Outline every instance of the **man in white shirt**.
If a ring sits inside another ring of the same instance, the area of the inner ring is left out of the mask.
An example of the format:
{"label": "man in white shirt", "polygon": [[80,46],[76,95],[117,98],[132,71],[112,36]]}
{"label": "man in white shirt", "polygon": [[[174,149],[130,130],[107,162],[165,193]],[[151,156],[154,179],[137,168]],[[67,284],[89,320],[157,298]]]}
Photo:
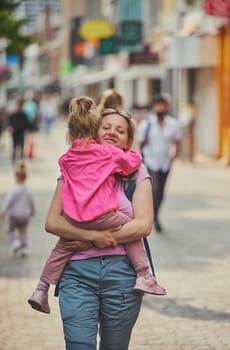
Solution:
{"label": "man in white shirt", "polygon": [[181,140],[181,132],[179,122],[173,117],[168,114],[168,100],[161,96],[157,96],[152,103],[152,112],[148,119],[142,121],[138,127],[138,142],[144,158],[144,162],[153,181],[153,196],[155,224],[155,228],[157,232],[162,232],[162,227],[159,221],[159,210],[163,200],[166,181],[174,159],[179,155]]}

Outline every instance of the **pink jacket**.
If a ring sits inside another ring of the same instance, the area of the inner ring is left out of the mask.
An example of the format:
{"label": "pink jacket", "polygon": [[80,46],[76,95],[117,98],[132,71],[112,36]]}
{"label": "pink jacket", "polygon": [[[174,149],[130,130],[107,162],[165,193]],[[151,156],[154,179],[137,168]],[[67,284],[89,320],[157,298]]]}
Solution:
{"label": "pink jacket", "polygon": [[123,176],[127,176],[135,171],[140,167],[142,160],[140,153],[133,150],[126,152],[114,146],[107,144],[98,144],[93,140],[89,140],[86,145],[84,139],[76,139],[66,153],[59,158],[58,162],[64,179],[62,189],[62,202],[64,213],[74,220],[81,222],[84,221],[90,221],[113,210],[117,209],[117,197],[113,187],[115,181],[114,174],[117,173]]}

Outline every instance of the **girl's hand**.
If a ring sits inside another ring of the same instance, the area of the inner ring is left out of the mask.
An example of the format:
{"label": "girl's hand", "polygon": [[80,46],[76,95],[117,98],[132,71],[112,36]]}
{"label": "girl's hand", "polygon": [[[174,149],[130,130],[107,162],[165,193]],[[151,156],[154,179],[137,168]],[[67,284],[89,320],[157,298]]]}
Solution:
{"label": "girl's hand", "polygon": [[91,246],[93,246],[91,242],[81,241],[76,240],[72,241],[66,241],[65,245],[64,243],[66,249],[72,251],[78,251],[85,250],[91,248],[93,247]]}

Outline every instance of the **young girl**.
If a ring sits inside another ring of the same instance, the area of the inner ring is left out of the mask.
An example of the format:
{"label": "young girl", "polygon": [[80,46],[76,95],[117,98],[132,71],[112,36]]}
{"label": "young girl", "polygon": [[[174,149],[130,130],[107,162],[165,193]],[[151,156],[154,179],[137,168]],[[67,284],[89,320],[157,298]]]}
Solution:
{"label": "young girl", "polygon": [[[117,210],[117,197],[113,187],[115,182],[114,174],[119,174],[125,177],[138,170],[141,164],[141,158],[140,153],[133,150],[126,152],[112,145],[108,144],[99,145],[95,140],[96,139],[98,119],[95,112],[96,106],[92,99],[86,97],[82,97],[77,99],[73,99],[70,104],[70,112],[68,120],[68,138],[72,144],[65,154],[60,157],[58,162],[60,167],[63,181],[62,192],[62,204],[65,218],[79,227],[90,229],[97,229],[116,228],[128,222],[130,218]],[[73,253],[65,248],[64,240],[60,239],[57,244],[45,265],[41,278],[35,291],[28,301],[33,308],[41,312],[50,313],[50,309],[48,303],[48,289],[50,284],[57,284],[64,268]],[[128,254],[137,272],[137,282],[134,288],[143,292],[162,295],[166,294],[165,289],[157,285],[155,279],[149,271],[148,261],[141,240],[126,245]],[[85,259],[87,255],[87,250],[82,252],[82,259]],[[116,247],[115,239],[110,245]],[[98,257],[101,251],[97,249]]]}
{"label": "young girl", "polygon": [[3,218],[6,214],[8,219],[7,224],[7,231],[12,253],[16,255],[18,251],[20,252],[22,257],[26,257],[28,254],[27,229],[29,222],[30,218],[34,215],[35,209],[34,201],[32,194],[26,186],[25,184],[27,176],[25,166],[22,162],[15,166],[15,174],[16,184],[13,188],[7,195],[4,200],[1,207],[0,216]]}

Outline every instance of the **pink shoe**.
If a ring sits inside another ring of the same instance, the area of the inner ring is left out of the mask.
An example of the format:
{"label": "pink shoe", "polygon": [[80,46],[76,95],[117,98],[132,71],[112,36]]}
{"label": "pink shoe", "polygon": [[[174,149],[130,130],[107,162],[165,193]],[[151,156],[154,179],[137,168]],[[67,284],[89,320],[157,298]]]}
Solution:
{"label": "pink shoe", "polygon": [[134,290],[150,294],[159,295],[166,295],[166,289],[158,285],[156,280],[153,276],[147,279],[141,276],[138,276],[136,280],[136,283],[134,287]]}
{"label": "pink shoe", "polygon": [[48,302],[48,294],[46,294],[43,290],[35,289],[34,293],[32,295],[29,299],[28,302],[31,306],[34,309],[41,312],[50,314],[50,308]]}

